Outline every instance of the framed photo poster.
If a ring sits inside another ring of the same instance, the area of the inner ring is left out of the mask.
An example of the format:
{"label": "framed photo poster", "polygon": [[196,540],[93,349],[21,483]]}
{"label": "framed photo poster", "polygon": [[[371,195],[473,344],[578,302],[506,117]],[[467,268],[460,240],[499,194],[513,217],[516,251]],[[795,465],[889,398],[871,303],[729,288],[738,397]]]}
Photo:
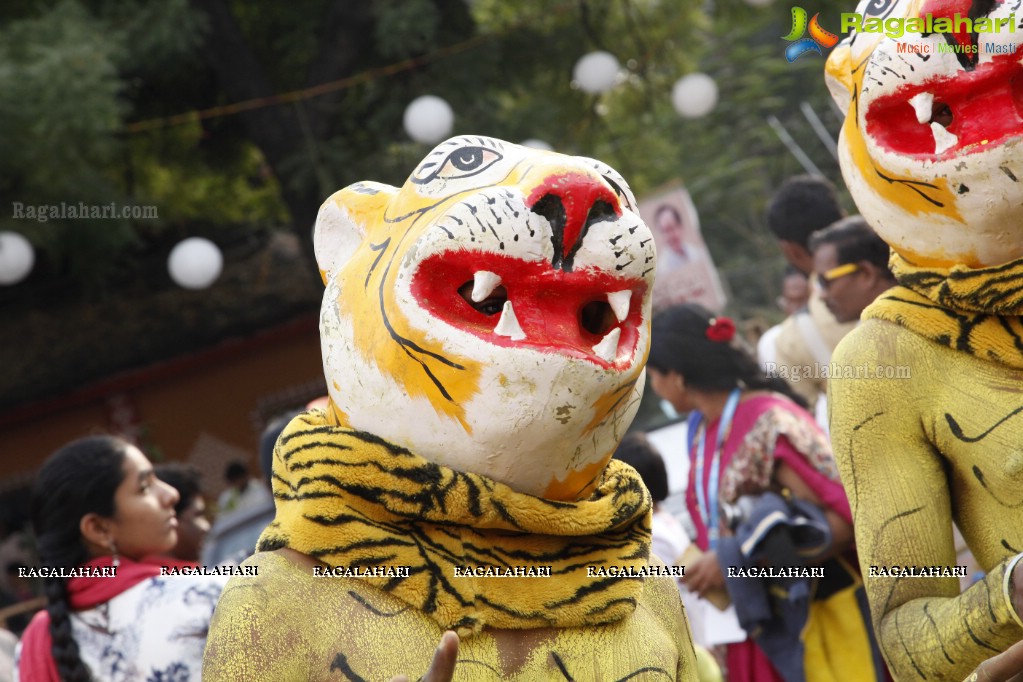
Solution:
{"label": "framed photo poster", "polygon": [[638,201],[640,214],[654,235],[658,256],[655,277],[653,306],[655,311],[678,303],[696,302],[715,312],[722,312],[727,302],[719,275],[701,234],[698,214],[689,193],[681,183],[676,182],[662,188]]}

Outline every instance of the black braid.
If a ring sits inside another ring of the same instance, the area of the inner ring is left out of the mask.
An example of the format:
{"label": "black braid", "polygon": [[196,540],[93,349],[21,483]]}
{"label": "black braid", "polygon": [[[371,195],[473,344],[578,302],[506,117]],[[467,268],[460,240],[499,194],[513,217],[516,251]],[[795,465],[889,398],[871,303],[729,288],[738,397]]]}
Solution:
{"label": "black braid", "polygon": [[[35,479],[32,496],[32,516],[38,555],[43,566],[55,568],[72,568],[83,564],[90,558],[79,527],[83,516],[94,513],[104,517],[112,517],[115,510],[114,495],[124,476],[123,466],[127,444],[119,439],[103,435],[74,441],[54,453],[43,465]],[[65,580],[61,578],[47,578],[44,584],[52,645],[51,652],[62,682],[90,682],[93,678],[89,669],[81,659],[78,645],[73,636],[69,599]]]}
{"label": "black braid", "polygon": [[50,619],[50,632],[52,643],[51,653],[56,665],[59,677],[64,682],[89,682],[93,679],[89,669],[81,659],[77,643],[73,638],[68,597],[64,578],[47,578],[44,583],[44,590],[48,602],[47,609]]}

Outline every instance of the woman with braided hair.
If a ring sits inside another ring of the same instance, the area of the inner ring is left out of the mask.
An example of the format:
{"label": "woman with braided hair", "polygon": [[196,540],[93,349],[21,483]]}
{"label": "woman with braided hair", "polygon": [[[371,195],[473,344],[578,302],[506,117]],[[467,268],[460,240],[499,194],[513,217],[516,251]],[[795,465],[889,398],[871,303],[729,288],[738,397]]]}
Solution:
{"label": "woman with braided hair", "polygon": [[209,620],[227,578],[222,576],[161,575],[161,567],[140,562],[141,557],[168,552],[178,539],[174,506],[179,498],[175,489],[157,479],[150,461],[134,446],[116,437],[98,436],[79,439],[58,450],[44,463],[35,480],[32,497],[32,519],[40,562],[37,572],[45,576],[46,610],[39,612],[25,631],[17,657],[16,672],[21,682],[165,680],[180,682],[199,678]]}
{"label": "woman with braided hair", "polygon": [[[701,596],[726,588],[749,639],[729,646],[725,657],[729,682],[873,681],[882,669],[867,624],[860,582],[851,553],[851,515],[828,441],[798,395],[780,378],[766,376],[752,355],[734,341],[735,323],[689,302],[663,310],[654,316],[647,370],[652,389],[680,412],[689,412],[686,448],[690,465],[685,501],[697,531],[695,543],[704,554],[686,564],[683,585]],[[781,542],[769,523],[781,528],[815,528],[816,544],[810,549]],[[773,569],[768,577],[760,569]]]}

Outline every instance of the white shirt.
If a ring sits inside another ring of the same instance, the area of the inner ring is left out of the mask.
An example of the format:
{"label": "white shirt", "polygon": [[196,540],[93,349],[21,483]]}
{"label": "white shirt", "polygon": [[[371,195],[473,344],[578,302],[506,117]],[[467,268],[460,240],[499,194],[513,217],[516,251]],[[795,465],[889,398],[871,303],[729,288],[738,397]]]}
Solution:
{"label": "white shirt", "polygon": [[218,513],[232,512],[263,504],[272,500],[272,494],[265,484],[259,479],[250,479],[247,483],[244,490],[239,492],[237,488],[230,487],[222,491],[218,499]]}
{"label": "white shirt", "polygon": [[[146,682],[152,680],[187,682],[201,680],[202,662],[210,620],[228,576],[156,576],[146,579],[97,607],[71,614],[72,632],[82,660],[89,668],[94,679],[106,682]],[[19,645],[16,655],[14,680],[18,680]]]}
{"label": "white shirt", "polygon": [[651,551],[667,565],[673,565],[691,541],[680,523],[670,512],[662,510],[655,510],[652,515],[652,528]]}
{"label": "white shirt", "polygon": [[757,357],[760,364],[764,371],[770,375],[772,373],[777,374],[777,338],[782,329],[782,324],[780,323],[766,330],[760,337],[757,344]]}

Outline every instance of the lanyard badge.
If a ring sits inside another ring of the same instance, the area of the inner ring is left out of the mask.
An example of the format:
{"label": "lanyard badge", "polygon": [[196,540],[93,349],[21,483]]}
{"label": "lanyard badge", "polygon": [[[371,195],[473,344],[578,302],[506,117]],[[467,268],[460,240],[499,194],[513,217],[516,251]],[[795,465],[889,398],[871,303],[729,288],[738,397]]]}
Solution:
{"label": "lanyard badge", "polygon": [[715,551],[720,534],[718,496],[719,490],[720,462],[723,446],[729,434],[741,393],[740,388],[734,388],[730,394],[721,416],[713,450],[710,477],[705,490],[704,485],[704,471],[706,459],[706,423],[701,415],[698,429],[695,466],[697,503],[701,518],[707,530],[709,549]]}

